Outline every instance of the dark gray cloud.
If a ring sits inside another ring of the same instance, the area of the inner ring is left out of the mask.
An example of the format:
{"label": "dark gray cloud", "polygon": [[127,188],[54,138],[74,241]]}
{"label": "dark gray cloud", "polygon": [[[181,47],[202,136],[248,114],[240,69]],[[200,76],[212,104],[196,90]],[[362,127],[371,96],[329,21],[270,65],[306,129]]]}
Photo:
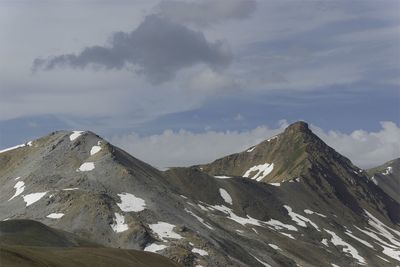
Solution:
{"label": "dark gray cloud", "polygon": [[57,67],[86,68],[90,65],[104,67],[104,69],[121,69],[125,68],[129,69],[133,66],[138,68],[137,72],[144,74],[152,83],[160,83],[168,80],[174,77],[175,73],[181,69],[201,63],[205,64],[214,69],[220,69],[228,66],[231,61],[233,56],[227,44],[222,41],[208,42],[203,33],[192,30],[168,19],[157,15],[149,15],[145,19],[135,30],[129,33],[123,32],[119,32],[112,34],[109,46],[93,46],[84,48],[82,52],[78,54],[67,54],[50,57],[46,59],[35,59],[32,66],[33,71],[42,70],[51,70]]}
{"label": "dark gray cloud", "polygon": [[193,2],[175,1],[167,1],[163,0],[158,6],[159,11],[162,16],[181,23],[188,23],[203,27],[209,26],[212,24],[219,23],[225,20],[234,19],[244,19],[249,17],[256,9],[256,0],[206,0]]}

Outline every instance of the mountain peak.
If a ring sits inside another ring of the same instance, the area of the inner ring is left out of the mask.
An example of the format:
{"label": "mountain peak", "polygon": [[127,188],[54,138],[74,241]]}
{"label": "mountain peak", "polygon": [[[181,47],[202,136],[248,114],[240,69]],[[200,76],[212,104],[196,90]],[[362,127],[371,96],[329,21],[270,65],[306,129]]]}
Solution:
{"label": "mountain peak", "polygon": [[308,123],[307,123],[303,121],[298,121],[291,124],[286,128],[284,132],[287,133],[294,133],[303,132],[301,133],[311,132],[311,130],[309,128]]}

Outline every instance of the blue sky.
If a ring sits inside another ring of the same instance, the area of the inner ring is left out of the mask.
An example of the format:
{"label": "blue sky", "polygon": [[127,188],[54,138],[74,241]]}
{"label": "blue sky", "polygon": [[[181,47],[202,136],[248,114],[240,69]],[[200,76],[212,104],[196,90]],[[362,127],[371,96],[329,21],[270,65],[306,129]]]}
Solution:
{"label": "blue sky", "polygon": [[[319,1],[271,0],[259,1],[247,0],[159,1],[53,1],[0,1],[0,58],[0,148],[11,146],[60,129],[88,129],[106,137],[140,158],[144,158],[157,166],[191,164],[197,160],[206,161],[243,147],[281,129],[283,124],[299,120],[306,120],[320,130],[326,141],[357,163],[366,166],[399,156],[400,94],[400,1]],[[152,161],[156,156],[137,146],[132,148],[132,142],[145,142],[150,138],[167,138],[164,134],[169,128],[176,137],[176,145],[183,146],[189,137],[178,133],[183,130],[195,137],[196,142],[207,144],[213,133],[228,135],[233,132],[242,133],[234,136],[241,139],[226,144],[217,151],[204,150],[201,157],[186,161],[189,152],[178,155],[173,162]],[[370,155],[368,159],[359,159],[360,146],[354,147],[354,154],[347,150],[347,137],[361,142],[359,130],[369,138],[362,153]],[[255,136],[257,126],[267,130]],[[344,139],[339,142],[330,132],[336,133]],[[393,127],[385,128],[381,122],[391,122]],[[387,148],[386,152],[376,151],[379,146]]]}

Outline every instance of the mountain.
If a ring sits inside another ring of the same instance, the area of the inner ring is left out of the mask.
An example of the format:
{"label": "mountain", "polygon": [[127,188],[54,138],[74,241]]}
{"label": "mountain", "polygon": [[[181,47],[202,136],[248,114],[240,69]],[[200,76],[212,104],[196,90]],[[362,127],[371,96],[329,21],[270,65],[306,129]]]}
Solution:
{"label": "mountain", "polygon": [[72,132],[60,131],[0,153],[0,219],[30,218],[39,221],[49,226],[64,230],[107,247],[118,247],[157,252],[185,266],[329,266],[333,264],[339,266],[393,266],[400,263],[400,205],[368,178],[366,173],[355,166],[347,159],[328,146],[311,131],[306,123],[298,122],[289,126],[284,132],[240,153],[234,154],[204,165],[199,165],[186,168],[173,168],[162,172],[137,159],[90,132]]}
{"label": "mountain", "polygon": [[18,267],[27,266],[55,266],[59,267],[64,266],[135,266],[139,267],[156,266],[162,267],[166,266],[175,267],[179,266],[174,262],[156,254],[132,250],[125,250],[102,247],[94,243],[82,239],[70,233],[54,229],[36,221],[28,220],[9,220],[0,222],[0,257],[2,266]]}
{"label": "mountain", "polygon": [[366,170],[371,180],[383,190],[390,196],[398,202],[400,203],[400,158],[398,158],[385,163],[380,166]]}

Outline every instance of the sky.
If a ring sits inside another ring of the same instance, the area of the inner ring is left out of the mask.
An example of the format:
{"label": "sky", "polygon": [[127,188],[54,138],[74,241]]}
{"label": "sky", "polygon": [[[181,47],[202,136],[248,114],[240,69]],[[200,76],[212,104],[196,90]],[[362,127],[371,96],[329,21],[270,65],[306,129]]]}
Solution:
{"label": "sky", "polygon": [[0,0],[0,142],[0,149],[19,144],[61,129],[92,130],[135,156],[160,168],[209,162],[218,157],[244,149],[281,131],[289,124],[298,120],[306,120],[323,140],[362,168],[371,167],[400,156],[400,1],[355,0],[351,1],[329,0],[202,0],[194,1],[172,0],[88,0],[84,1],[40,0],[33,1],[13,0]]}

